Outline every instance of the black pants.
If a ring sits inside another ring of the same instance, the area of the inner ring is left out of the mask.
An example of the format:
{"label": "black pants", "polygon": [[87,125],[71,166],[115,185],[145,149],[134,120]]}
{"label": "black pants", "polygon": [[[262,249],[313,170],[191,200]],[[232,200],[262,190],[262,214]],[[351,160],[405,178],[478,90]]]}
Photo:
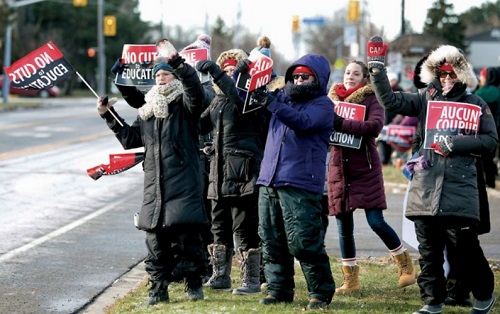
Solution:
{"label": "black pants", "polygon": [[145,260],[145,268],[153,281],[161,281],[166,280],[170,282],[175,282],[187,278],[200,277],[206,275],[207,263],[205,255],[205,250],[200,233],[203,227],[202,225],[186,225],[161,229],[156,232],[146,232],[146,245],[148,252],[147,258]]}
{"label": "black pants", "polygon": [[260,244],[260,239],[258,235],[258,195],[254,194],[246,196],[230,198],[222,198],[212,201],[212,223],[211,230],[213,235],[214,243],[224,245],[229,248],[233,248],[236,241],[236,247],[240,247],[245,251],[251,248],[258,248]]}
{"label": "black pants", "polygon": [[417,281],[420,289],[420,295],[425,304],[432,305],[442,304],[446,296],[446,280],[443,267],[445,246],[447,247],[450,266],[453,270],[458,281],[472,292],[473,296],[479,300],[486,300],[490,298],[494,289],[494,276],[481,248],[477,233],[477,223],[474,219],[443,217],[426,217],[414,220],[415,224],[417,239],[419,243],[419,252],[421,256],[419,260],[421,271]]}

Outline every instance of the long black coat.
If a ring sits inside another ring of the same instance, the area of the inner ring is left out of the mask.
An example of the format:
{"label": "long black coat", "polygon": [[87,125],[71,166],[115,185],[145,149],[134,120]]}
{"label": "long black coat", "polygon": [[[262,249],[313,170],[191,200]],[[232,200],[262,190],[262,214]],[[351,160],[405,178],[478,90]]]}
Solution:
{"label": "long black coat", "polygon": [[264,150],[269,118],[267,110],[257,110],[253,112],[242,114],[243,103],[238,94],[233,80],[226,74],[214,81],[220,91],[212,101],[210,105],[201,115],[200,122],[202,134],[209,132],[213,132],[213,147],[210,168],[208,194],[207,198],[216,200],[222,197],[238,197],[257,193],[256,182],[259,172]]}
{"label": "long black coat", "polygon": [[201,177],[199,171],[199,148],[198,125],[203,103],[203,89],[196,72],[190,65],[184,63],[184,67],[174,71],[183,86],[183,94],[168,105],[168,118],[157,118],[153,116],[144,121],[140,116],[131,126],[124,122],[123,128],[114,120],[107,117],[108,125],[114,132],[117,138],[125,149],[144,147],[145,158],[143,163],[144,173],[144,198],[139,217],[139,229],[149,231],[162,227],[190,224],[204,224],[209,222],[203,207],[203,199],[201,189]]}

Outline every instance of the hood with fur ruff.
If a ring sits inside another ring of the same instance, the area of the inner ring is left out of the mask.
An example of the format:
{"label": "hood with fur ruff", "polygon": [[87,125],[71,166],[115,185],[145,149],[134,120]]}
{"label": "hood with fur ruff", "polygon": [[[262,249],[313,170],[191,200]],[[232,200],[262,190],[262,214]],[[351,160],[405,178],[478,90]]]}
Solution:
{"label": "hood with fur ruff", "polygon": [[420,77],[422,83],[429,84],[437,78],[437,72],[440,66],[445,62],[449,63],[453,67],[454,71],[457,75],[457,80],[468,86],[472,90],[476,88],[478,82],[471,66],[470,66],[462,52],[456,47],[449,45],[442,45],[428,55],[427,60],[424,61],[421,68]]}

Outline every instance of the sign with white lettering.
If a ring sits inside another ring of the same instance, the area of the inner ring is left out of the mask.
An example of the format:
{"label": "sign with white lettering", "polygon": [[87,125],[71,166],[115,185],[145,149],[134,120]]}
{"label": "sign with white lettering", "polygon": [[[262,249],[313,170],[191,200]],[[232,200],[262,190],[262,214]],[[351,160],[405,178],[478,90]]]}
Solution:
{"label": "sign with white lettering", "polygon": [[115,84],[119,85],[143,87],[151,86],[155,85],[155,80],[152,73],[153,65],[155,58],[159,55],[155,44],[146,45],[124,44],[121,57],[124,67],[124,71],[116,76],[115,80]]}
{"label": "sign with white lettering", "polygon": [[256,89],[267,84],[271,81],[273,60],[265,55],[256,50],[253,50],[248,58],[251,62],[249,65],[249,71],[243,74],[239,74],[237,80],[236,87],[247,92],[243,110],[243,113],[247,113],[258,109],[262,106],[252,103],[251,93]]}
{"label": "sign with white lettering", "polygon": [[12,87],[22,89],[41,90],[46,89],[55,85],[76,71],[64,57],[61,51],[51,42],[50,42],[33,51],[13,64],[9,67],[4,67],[4,70],[7,74],[11,82]]}
{"label": "sign with white lettering", "polygon": [[[179,52],[179,55],[183,57],[186,61],[185,62],[192,66],[192,67],[196,69],[196,64],[201,61],[210,59],[209,58],[209,53],[207,48],[200,48],[196,49],[192,49],[186,50]],[[197,71],[199,77],[201,82],[202,83],[206,82],[210,80],[210,77],[208,73],[204,73]]]}
{"label": "sign with white lettering", "polygon": [[[344,102],[340,102],[334,101],[335,106],[334,109],[337,115],[347,120],[364,121],[366,113],[366,109],[365,105]],[[358,136],[342,132],[334,131],[330,137],[330,144],[335,145],[357,149],[361,148],[362,136]]]}
{"label": "sign with white lettering", "polygon": [[463,135],[476,135],[479,129],[479,125],[481,113],[481,107],[476,105],[466,103],[439,101],[429,101],[427,107],[427,116],[425,128],[425,133],[424,148],[429,149],[433,149],[429,146],[433,143],[440,141],[440,139],[446,136]]}

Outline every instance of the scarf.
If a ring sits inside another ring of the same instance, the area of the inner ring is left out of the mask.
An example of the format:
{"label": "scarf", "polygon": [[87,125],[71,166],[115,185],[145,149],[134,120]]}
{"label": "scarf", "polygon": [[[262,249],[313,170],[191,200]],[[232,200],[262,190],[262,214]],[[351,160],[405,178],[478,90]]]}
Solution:
{"label": "scarf", "polygon": [[147,120],[154,115],[157,118],[167,118],[169,113],[168,112],[168,105],[176,100],[183,92],[182,83],[176,79],[164,85],[155,85],[146,93],[145,98],[146,104],[139,108],[139,115],[143,120]]}
{"label": "scarf", "polygon": [[293,100],[298,101],[303,101],[312,99],[321,96],[321,91],[319,85],[316,83],[304,83],[301,85],[297,85],[291,82],[287,82],[285,86],[285,91]]}
{"label": "scarf", "polygon": [[339,85],[335,87],[335,92],[340,98],[342,100],[346,99],[349,96],[354,92],[364,86],[365,85],[360,84],[348,90],[347,91],[344,84],[339,84]]}

